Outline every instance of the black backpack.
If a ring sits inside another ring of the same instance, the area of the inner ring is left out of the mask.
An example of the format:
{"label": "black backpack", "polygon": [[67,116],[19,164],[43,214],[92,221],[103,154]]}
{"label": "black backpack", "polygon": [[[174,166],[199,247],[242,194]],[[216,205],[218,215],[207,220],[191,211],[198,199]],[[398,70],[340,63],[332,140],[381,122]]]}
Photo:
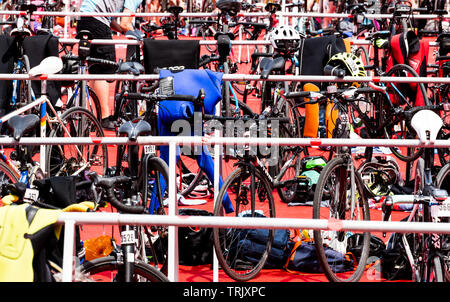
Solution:
{"label": "black backpack", "polygon": [[[392,233],[388,241],[386,249],[382,253],[380,264],[381,268],[381,274],[382,278],[389,280],[412,280],[412,270],[408,259],[406,253],[404,245],[402,239],[403,234],[399,233]],[[414,234],[411,233],[406,235],[407,240],[410,245],[412,244],[412,238]]]}
{"label": "black backpack", "polygon": [[[191,266],[207,264],[212,264],[213,254],[213,239],[212,228],[199,228],[191,226],[192,227],[180,227],[178,230],[179,252],[179,264],[184,265]],[[200,216],[213,216],[213,214],[205,210],[195,209],[179,209],[179,215]]]}

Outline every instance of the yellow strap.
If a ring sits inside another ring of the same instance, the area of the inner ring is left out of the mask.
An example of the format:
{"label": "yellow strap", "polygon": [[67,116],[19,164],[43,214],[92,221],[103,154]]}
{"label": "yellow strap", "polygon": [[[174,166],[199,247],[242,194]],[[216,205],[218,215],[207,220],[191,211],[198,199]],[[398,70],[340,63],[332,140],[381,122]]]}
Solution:
{"label": "yellow strap", "polygon": [[345,38],[347,39],[343,39],[345,46],[347,54],[348,53],[352,52],[351,51],[351,43],[350,38]]}
{"label": "yellow strap", "polygon": [[9,195],[2,197],[1,202],[2,200],[3,205],[9,205],[18,201],[19,199],[19,197],[18,196],[9,194]]}

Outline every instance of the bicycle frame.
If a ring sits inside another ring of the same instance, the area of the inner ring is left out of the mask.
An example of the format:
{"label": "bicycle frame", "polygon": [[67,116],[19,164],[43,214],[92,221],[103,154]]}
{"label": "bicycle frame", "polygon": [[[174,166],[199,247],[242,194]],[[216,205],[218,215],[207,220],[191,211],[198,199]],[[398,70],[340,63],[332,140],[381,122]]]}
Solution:
{"label": "bicycle frame", "polygon": [[[425,148],[423,158],[419,159],[415,180],[415,191],[414,195],[399,195],[389,196],[383,203],[383,220],[388,220],[390,217],[390,213],[394,204],[405,203],[414,205],[408,217],[407,221],[411,223],[417,215],[421,215],[424,222],[432,222],[436,223],[440,222],[441,217],[450,217],[450,198],[448,198],[448,191],[445,189],[437,189],[433,186],[432,169],[434,162],[434,148]],[[443,126],[439,116],[433,112],[428,110],[422,110],[417,113],[427,112],[428,111],[433,113],[420,118],[421,121],[427,118],[428,123],[420,123],[413,120],[416,116],[412,118],[411,123],[418,134],[421,141],[434,141],[440,128]],[[440,253],[441,235],[433,233],[422,237],[423,240],[420,252],[427,250],[426,269],[428,269],[430,262],[436,255],[443,259]],[[420,259],[416,260],[413,253],[417,251],[413,251],[407,240],[406,234],[402,234],[402,241],[405,247],[406,254],[413,273],[416,278],[421,281],[423,275],[420,275],[419,266],[424,259],[419,254]],[[428,277],[429,272],[425,270],[425,278]],[[420,161],[423,161],[423,166],[419,165]]]}

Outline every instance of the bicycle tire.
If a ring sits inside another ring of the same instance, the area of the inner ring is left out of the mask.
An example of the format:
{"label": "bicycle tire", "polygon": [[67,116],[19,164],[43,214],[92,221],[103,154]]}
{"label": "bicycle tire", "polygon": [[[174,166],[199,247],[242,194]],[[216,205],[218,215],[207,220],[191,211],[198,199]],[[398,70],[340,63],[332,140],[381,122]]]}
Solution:
{"label": "bicycle tire", "polygon": [[203,177],[206,177],[202,169],[201,169],[196,162],[193,167],[191,163],[187,163],[190,167],[187,166],[185,162],[196,161],[192,156],[180,156],[180,158],[177,166],[178,172],[177,177],[179,180],[177,186],[178,191],[182,196],[187,197],[196,187],[199,183]]}
{"label": "bicycle tire", "polygon": [[[428,250],[426,247],[426,243],[428,239],[428,235],[424,233],[414,233],[412,237],[412,249],[414,261],[413,280],[417,282],[424,282],[428,276],[427,271],[429,267],[428,263]],[[424,171],[425,164],[423,158],[419,158],[416,163],[415,169],[413,194],[418,195],[422,194],[425,183],[425,169]],[[429,212],[427,206],[424,206],[420,209],[419,207],[416,211],[412,221],[419,222],[423,222],[430,221]]]}
{"label": "bicycle tire", "polygon": [[[300,124],[295,103],[292,99],[283,99],[277,104],[281,117],[288,117],[291,121],[288,123],[280,123],[279,138],[300,138]],[[274,178],[280,173],[281,169],[293,154],[292,146],[278,146],[279,153],[278,156],[277,164],[273,165],[269,171],[269,172]],[[277,190],[282,201],[286,203],[290,203],[296,199],[298,184],[294,182],[293,184],[289,184],[282,187],[278,187]],[[282,181],[292,179],[300,175],[301,169],[300,153],[291,163],[287,171],[280,180]],[[303,153],[307,152],[305,147],[303,149]],[[273,128],[272,131],[272,136],[273,134]]]}
{"label": "bicycle tire", "polygon": [[[384,127],[384,132],[385,138],[408,139],[416,138],[416,133],[408,121],[399,118],[398,123],[388,127]],[[406,147],[404,148],[390,147],[391,152],[399,159],[406,162],[410,162],[415,160],[420,157],[423,152],[423,148]],[[395,76],[395,74],[405,72],[414,77],[419,77],[417,73],[410,66],[403,64],[397,64],[386,72],[385,76]],[[408,108],[413,106],[411,99],[407,100],[408,97],[399,93],[400,89],[395,89],[395,88],[390,91],[399,98],[409,102]],[[417,83],[419,89],[420,89],[422,96],[425,101],[425,105],[430,105],[425,86],[421,83]],[[401,104],[397,106],[404,105],[405,104]]]}
{"label": "bicycle tire", "polygon": [[[25,80],[24,83],[26,83],[25,90],[25,96],[27,103],[28,104],[32,102],[32,94],[33,96],[31,80]],[[24,64],[25,72],[27,75],[29,72],[29,71],[31,68],[30,62],[28,56],[24,54],[22,59]],[[21,87],[23,87],[22,84]]]}
{"label": "bicycle tire", "polygon": [[[102,118],[101,109],[101,105],[98,97],[94,90],[90,87],[91,86],[86,85],[89,97],[89,99],[85,102],[80,102],[80,100],[75,100],[75,94],[72,95],[68,102],[65,109],[69,109],[73,107],[79,106],[83,103],[87,104],[86,105],[86,109],[92,113],[93,113],[96,118],[97,118],[100,122]],[[78,99],[80,95],[81,95],[79,91],[77,94]],[[78,82],[77,86],[81,88],[80,84]]]}
{"label": "bicycle tire", "polygon": [[450,163],[448,163],[440,169],[436,177],[435,181],[437,188],[444,188],[449,189],[450,187]]}
{"label": "bicycle tire", "polygon": [[[330,219],[349,220],[352,218],[347,216],[347,212],[351,213],[351,208],[347,204],[347,190],[348,180],[350,177],[348,169],[348,159],[338,156],[329,161],[320,174],[314,195],[313,210],[313,219]],[[361,278],[365,268],[370,248],[370,232],[364,232],[363,237],[361,255],[356,266],[354,263],[354,268],[346,272],[340,273],[335,273],[335,265],[327,257],[325,250],[325,246],[343,254],[347,253],[347,240],[349,233],[344,231],[322,230],[314,230],[314,242],[319,262],[322,269],[328,280],[332,282],[357,282]],[[370,217],[369,208],[367,200],[364,196],[364,187],[360,175],[355,171],[355,183],[357,191],[355,195],[361,198],[356,201],[355,208],[358,211],[356,217],[369,221]],[[323,206],[323,201],[325,203],[327,196],[329,200],[329,207]],[[338,201],[334,204],[332,201]],[[343,181],[344,186],[341,186]]]}
{"label": "bicycle tire", "polygon": [[[14,170],[11,169],[6,163],[2,162],[0,162],[0,188],[2,188],[8,184],[11,184],[19,182],[19,177]],[[2,206],[3,205],[0,200],[0,206]]]}
{"label": "bicycle tire", "polygon": [[[142,192],[142,199],[144,202],[144,206],[149,209],[149,214],[166,215],[165,207],[163,201],[168,196],[169,174],[169,170],[168,166],[164,160],[158,157],[144,156],[143,162],[144,160],[148,163],[141,163],[142,168],[140,173],[142,180],[140,181],[141,187],[138,192]],[[150,235],[155,238],[149,238],[150,251],[152,254],[149,261],[162,272],[167,275],[168,264],[167,259],[168,251],[168,247],[162,245],[162,261],[158,261],[158,256],[154,253],[155,249],[153,245],[153,239],[162,238],[166,238],[168,234],[167,226],[149,226],[151,232],[146,236]],[[152,200],[153,188],[156,187],[156,192],[157,198],[153,199],[154,204],[151,204]],[[160,178],[161,176],[164,180],[166,187],[162,187]]]}
{"label": "bicycle tire", "polygon": [[360,58],[363,63],[364,66],[366,66],[370,65],[370,57],[368,53],[368,52],[365,47],[361,46],[357,48],[354,53],[355,53],[356,56]]}
{"label": "bicycle tire", "polygon": [[[204,41],[208,41],[209,40],[208,37],[209,27],[208,27],[205,29],[202,25],[201,30],[201,34],[202,38]],[[205,46],[208,51],[213,54],[214,53],[217,51],[217,45],[215,44],[206,44]]]}
{"label": "bicycle tire", "polygon": [[[437,149],[439,160],[442,166],[444,166],[448,163],[450,163],[450,148],[443,147]],[[437,139],[442,140],[449,140],[450,138],[450,131],[444,131],[442,128],[441,130],[438,134]]]}
{"label": "bicycle tire", "polygon": [[[56,176],[71,175],[84,165],[87,164],[91,169],[95,169],[98,174],[105,175],[108,167],[108,151],[106,145],[64,145],[60,146],[54,145],[47,146],[46,163],[46,173],[50,176]],[[48,137],[65,136],[70,135],[70,137],[90,137],[95,138],[100,137],[104,137],[104,132],[99,122],[95,116],[85,108],[77,107],[73,107],[64,112],[61,119],[68,129],[69,134],[65,133],[63,128],[59,123],[51,131]],[[87,156],[89,163],[83,163],[77,152],[78,147],[83,147],[80,148],[83,155]],[[89,127],[82,127],[85,129],[79,129],[78,121],[90,122]]]}
{"label": "bicycle tire", "polygon": [[427,276],[426,282],[444,282],[444,273],[443,266],[441,260],[441,258],[437,255],[436,254],[429,262],[429,268]]}
{"label": "bicycle tire", "polygon": [[[247,180],[249,175],[243,167],[239,167],[228,176],[219,192],[214,209],[214,216],[219,217],[228,215],[237,217],[246,214],[254,216],[261,212],[265,217],[275,217],[275,208],[272,193],[272,189],[266,176],[261,173],[257,168],[255,171],[255,185],[260,189],[255,196],[255,208],[251,211],[251,202],[245,202],[243,198],[248,198],[249,191],[247,182],[243,182]],[[244,239],[248,233],[240,232],[236,229],[227,228],[229,229],[213,228],[213,243],[217,258],[221,268],[228,276],[237,281],[247,281],[255,277],[265,265],[272,246],[274,231],[269,229],[267,240],[264,245],[264,251],[257,261],[257,263],[252,263],[245,258],[245,255],[239,253],[242,247],[243,241],[237,241],[237,237],[232,236],[243,236],[238,239]],[[237,200],[232,200],[235,212],[226,214],[223,206],[223,202],[226,192],[231,200],[233,191],[239,192]]]}
{"label": "bicycle tire", "polygon": [[[83,262],[80,267],[80,272],[83,274],[89,274],[92,279],[94,274],[99,274],[98,278],[104,277],[105,273],[109,271],[112,272],[109,280],[105,282],[109,282],[114,281],[114,276],[118,275],[117,274],[117,270],[125,264],[119,262],[114,256],[106,256],[108,257],[103,257]],[[170,282],[165,275],[155,268],[137,259],[134,263],[134,269],[135,275],[141,277],[145,279],[149,282]],[[94,280],[99,282],[99,279]]]}

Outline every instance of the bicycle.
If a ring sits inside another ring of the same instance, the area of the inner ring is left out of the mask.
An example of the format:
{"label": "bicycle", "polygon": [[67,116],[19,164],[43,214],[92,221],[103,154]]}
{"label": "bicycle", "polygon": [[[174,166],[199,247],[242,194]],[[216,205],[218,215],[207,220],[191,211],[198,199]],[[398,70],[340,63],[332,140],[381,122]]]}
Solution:
{"label": "bicycle", "polygon": [[[89,174],[95,185],[104,188],[109,199],[113,199],[112,205],[121,212],[138,214],[143,213],[165,215],[164,202],[167,196],[168,166],[164,160],[156,156],[156,146],[145,145],[140,156],[139,145],[130,145],[126,147],[118,146],[116,166],[112,178],[100,178],[94,173]],[[152,134],[157,136],[157,120],[155,114],[155,109],[159,101],[176,100],[182,100],[194,102],[196,107],[201,104],[204,94],[200,91],[199,96],[181,95],[176,95],[133,93],[124,93],[120,97],[128,100],[145,100],[148,110],[144,117],[124,122],[118,129],[118,135],[127,137],[133,141],[139,136]],[[164,242],[168,236],[166,227],[147,226],[137,227],[128,226],[121,232],[132,238],[138,238],[136,249],[136,259],[151,265],[167,275],[167,247],[162,244],[161,249],[161,255],[157,254],[154,242],[158,237]],[[125,258],[125,276],[132,275],[128,270],[132,269]],[[125,187],[113,189],[116,179],[118,184],[123,182]],[[134,253],[132,244],[123,253]],[[119,192],[121,201],[110,195]],[[97,261],[102,263],[111,261],[105,259]],[[127,167],[121,165],[126,158]],[[128,245],[135,242],[134,241],[127,241]],[[90,268],[90,263],[85,265]],[[98,264],[102,266],[107,264]]]}
{"label": "bicycle", "polygon": [[[117,67],[117,62],[97,58],[89,57],[92,35],[88,30],[83,30],[76,35],[76,39],[79,39],[78,55],[74,55],[71,50],[67,51],[61,58],[64,63],[64,72],[71,74],[85,74],[88,69],[88,63]],[[101,112],[101,105],[98,97],[93,89],[88,84],[86,80],[79,81],[73,81],[65,82],[63,86],[67,87],[66,88],[68,99],[61,109],[63,112],[68,109],[78,106],[86,109],[91,112],[100,122],[102,117]]]}
{"label": "bicycle", "polygon": [[[301,171],[295,170],[293,176],[292,171],[293,162],[300,163],[300,157],[304,149],[300,146],[292,148],[290,155],[277,175],[272,177],[261,159],[280,154],[272,145],[269,150],[254,147],[244,146],[244,148],[236,149],[234,153],[237,161],[234,165],[236,167],[226,179],[218,194],[214,208],[214,216],[259,217],[276,217],[273,190],[277,189],[281,197],[285,198],[287,203],[297,192],[297,186],[308,187],[308,179],[299,176]],[[254,261],[248,260],[240,243],[248,234],[245,229],[223,228],[213,228],[213,234],[214,246],[220,266],[228,276],[238,281],[247,281],[255,277],[264,266],[271,249],[273,238],[273,230],[268,230],[267,237],[264,243],[263,254]],[[260,115],[256,115],[254,118],[246,117],[216,117],[205,115],[206,119],[212,118],[222,121],[232,120],[237,121],[245,121],[246,129],[235,129],[237,136],[252,137],[256,136],[257,132],[263,132],[269,127],[274,135],[276,124],[290,123],[290,118],[282,117],[267,111]]]}
{"label": "bicycle", "polygon": [[[139,227],[127,225],[120,226],[121,242],[120,247],[118,247],[114,239],[111,239],[113,250],[110,255],[83,262],[80,266],[79,270],[82,274],[87,275],[95,281],[101,281],[107,278],[105,281],[126,282],[169,282],[167,278],[158,268],[147,263],[145,252],[144,230],[147,227]],[[124,176],[110,177],[100,177],[94,172],[87,174],[92,183],[95,192],[96,188],[101,188],[105,192],[108,202],[122,213],[132,213],[136,214],[145,212],[145,208],[137,205],[138,201],[133,186],[133,178]],[[130,190],[132,195],[128,195],[122,201],[117,198],[117,192],[130,193]]]}
{"label": "bicycle", "polygon": [[[333,158],[329,160],[321,172],[315,189],[313,205],[313,219],[335,219],[358,220],[370,220],[370,215],[368,203],[364,189],[364,185],[353,158],[350,147],[337,147]],[[329,281],[337,281],[354,282],[360,279],[364,271],[369,250],[370,232],[363,233],[363,238],[361,254],[357,264],[353,263],[354,269],[341,275],[336,273],[333,262],[326,257],[326,249],[330,248],[344,255],[347,253],[346,248],[348,233],[344,231],[322,230],[314,230],[314,242],[319,262],[322,269]],[[348,103],[358,100],[357,95],[367,93],[376,89],[383,89],[373,84],[373,88],[343,89],[338,89],[334,86],[330,86],[330,91],[316,92],[305,91],[297,93],[312,99],[308,103],[321,102],[333,102],[337,119],[331,119],[335,122],[327,127],[333,138],[349,138],[352,127],[349,112]]]}
{"label": "bicycle", "polygon": [[[71,134],[65,124],[71,121],[70,113],[59,117],[55,109],[46,95],[46,79],[42,80],[42,96],[31,103],[2,117],[0,122],[8,124],[9,129],[15,140],[19,140],[23,136],[33,134],[40,124],[41,128],[39,134],[41,137],[52,136],[56,136],[55,128],[60,129],[60,133]],[[35,152],[31,146],[17,146],[15,153],[12,154],[11,159],[6,156],[3,147],[0,153],[0,157],[1,161],[0,166],[1,174],[8,177],[9,181],[16,182],[20,181],[30,186],[33,179],[42,178],[47,175],[51,175],[49,156],[47,146],[41,144],[40,149],[40,164],[37,164],[32,158]],[[62,63],[60,59],[55,57],[48,57],[42,61],[39,65],[30,70],[30,75],[37,76],[45,73],[54,73],[59,71],[62,67]],[[19,116],[21,114],[40,105],[40,117],[34,114]],[[90,117],[90,113],[82,111],[79,116]],[[48,107],[53,112],[54,118],[48,117]],[[101,129],[97,124],[98,136],[103,136]],[[82,160],[82,153],[78,147],[75,148]],[[84,171],[89,165],[85,164],[78,172]],[[72,112],[79,112],[80,108],[73,108]]]}
{"label": "bicycle", "polygon": [[[383,220],[388,221],[394,204],[405,203],[412,204],[413,208],[408,216],[407,222],[431,222],[438,223],[447,222],[450,215],[448,208],[449,203],[448,192],[446,188],[438,189],[442,183],[435,186],[432,175],[432,170],[434,163],[434,148],[430,147],[424,147],[423,157],[419,158],[416,164],[414,179],[414,190],[413,195],[396,195],[387,197],[383,204]],[[406,234],[402,234],[402,240],[404,244],[407,257],[413,273],[413,280],[417,282],[443,282],[447,274],[448,264],[448,260],[441,250],[442,244],[445,237],[444,235],[432,233],[414,233],[409,241]],[[411,119],[411,123],[419,135],[420,142],[432,144],[437,139],[437,134],[442,126],[442,121],[439,115],[432,111],[426,108],[418,108]],[[435,180],[442,182],[442,174]],[[428,123],[422,123],[425,119]]]}

